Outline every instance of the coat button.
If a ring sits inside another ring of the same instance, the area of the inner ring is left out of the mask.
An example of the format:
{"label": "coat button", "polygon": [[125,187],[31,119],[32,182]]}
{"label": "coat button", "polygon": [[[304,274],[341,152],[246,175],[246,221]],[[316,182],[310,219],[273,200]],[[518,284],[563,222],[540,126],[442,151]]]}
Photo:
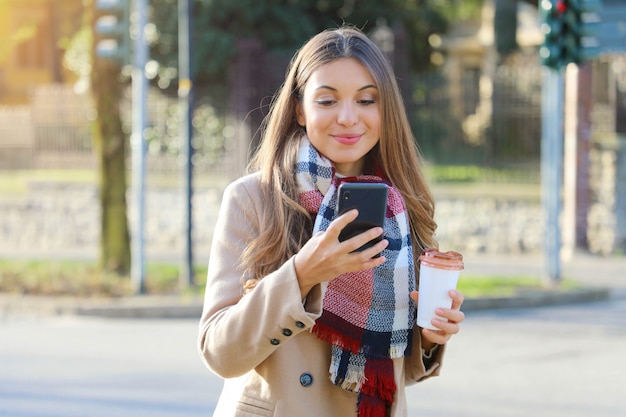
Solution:
{"label": "coat button", "polygon": [[285,328],[284,330],[283,328],[282,334],[285,336],[290,336],[292,335],[292,331],[289,329]]}
{"label": "coat button", "polygon": [[298,321],[294,324],[299,328],[304,328],[305,326],[305,324],[303,322],[299,321]]}
{"label": "coat button", "polygon": [[300,377],[300,382],[303,387],[307,387],[311,386],[313,382],[313,378],[311,374],[309,373],[302,373]]}
{"label": "coat button", "polygon": [[270,342],[271,344],[276,346],[280,344],[280,340],[274,338],[270,340]]}

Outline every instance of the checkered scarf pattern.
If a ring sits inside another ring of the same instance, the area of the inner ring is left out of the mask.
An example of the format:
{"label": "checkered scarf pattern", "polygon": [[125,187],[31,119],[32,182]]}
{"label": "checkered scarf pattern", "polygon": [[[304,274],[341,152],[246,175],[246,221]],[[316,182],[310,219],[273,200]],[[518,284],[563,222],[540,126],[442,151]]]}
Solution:
{"label": "checkered scarf pattern", "polygon": [[[404,200],[398,191],[390,185],[384,227],[384,238],[390,242],[382,254],[386,259],[385,263],[373,269],[341,275],[323,285],[323,312],[311,331],[321,339],[332,345],[330,377],[334,384],[344,389],[359,393],[358,408],[360,417],[384,417],[388,415],[396,389],[392,359],[410,354],[413,326],[415,319],[415,305],[408,294],[415,289],[415,270],[411,246],[411,240]],[[338,187],[343,182],[383,182],[382,178],[372,175],[344,178],[336,177],[331,161],[320,155],[305,136],[300,145],[296,173],[299,190],[299,203],[310,213],[316,216],[313,233],[326,230],[332,220],[337,217],[338,197]]]}

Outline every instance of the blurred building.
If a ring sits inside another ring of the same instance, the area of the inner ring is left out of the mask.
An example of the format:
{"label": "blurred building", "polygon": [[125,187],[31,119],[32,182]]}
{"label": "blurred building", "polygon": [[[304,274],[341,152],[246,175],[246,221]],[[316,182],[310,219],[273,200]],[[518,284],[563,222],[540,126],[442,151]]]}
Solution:
{"label": "blurred building", "polygon": [[63,68],[63,41],[77,31],[82,21],[82,1],[72,0],[0,0],[0,66],[0,105],[26,104],[29,100],[29,93],[35,85],[69,82],[72,76]]}
{"label": "blurred building", "polygon": [[[446,35],[431,36],[433,71],[400,77],[418,142],[429,163],[437,167],[435,182],[452,182],[453,195],[438,194],[438,238],[443,245],[463,252],[509,253],[542,251],[543,222],[540,199],[541,109],[541,69],[537,50],[542,41],[537,9],[519,0],[485,0],[483,14],[475,19],[454,23]],[[0,170],[58,169],[94,166],[90,122],[95,117],[88,94],[78,94],[73,89],[73,76],[64,69],[63,52],[69,38],[79,30],[83,17],[83,0],[0,0]],[[576,166],[576,225],[564,222],[565,233],[576,227],[578,238],[594,253],[609,253],[626,250],[626,101],[626,57],[606,56],[591,61],[587,86],[593,103],[585,140],[578,140],[579,162]],[[250,143],[255,140],[268,98],[281,81],[286,63],[267,53],[257,41],[240,40],[232,69],[233,76],[224,103],[228,110],[217,112],[213,107],[197,102],[195,123],[197,144],[193,169],[212,180],[241,173]],[[178,141],[176,130],[178,112],[176,99],[152,91],[148,103],[148,172],[171,177],[180,170],[177,157]],[[57,237],[42,224],[32,236],[23,233],[21,221],[12,226],[6,207],[0,218],[0,230],[15,232],[0,237],[0,242],[22,242],[26,249],[46,240],[51,248],[72,247],[72,242],[58,240],[68,236],[69,227],[59,227]],[[94,220],[95,192],[87,191],[83,207],[75,195],[59,198],[63,185],[50,185],[50,197],[69,205],[58,210],[65,218]],[[16,217],[28,215],[39,222],[61,223],[51,216],[45,190],[39,186],[17,207],[10,208]],[[502,24],[497,22],[495,4],[517,4],[512,12],[515,23],[515,51],[505,56],[499,47]],[[155,223],[147,239],[160,237],[171,252],[171,236],[178,235],[180,214],[173,209],[160,216],[150,216]],[[402,65],[402,33],[385,30],[378,39],[398,70]],[[82,236],[98,227],[80,225],[73,243],[77,248],[98,240],[98,236]],[[211,189],[211,197],[203,198],[204,212],[217,212],[221,189]],[[168,194],[152,206],[163,208],[177,199]],[[131,114],[128,96],[120,102],[123,118]],[[203,231],[202,242],[209,242],[212,218],[208,225],[197,228]],[[476,192],[471,186],[473,182],[488,184]],[[263,72],[269,79],[259,79]]]}

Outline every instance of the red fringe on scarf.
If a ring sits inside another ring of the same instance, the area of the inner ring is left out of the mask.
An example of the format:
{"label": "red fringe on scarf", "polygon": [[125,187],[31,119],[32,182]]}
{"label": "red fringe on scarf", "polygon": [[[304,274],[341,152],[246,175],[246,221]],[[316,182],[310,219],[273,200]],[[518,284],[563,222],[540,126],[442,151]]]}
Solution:
{"label": "red fringe on scarf", "polygon": [[378,398],[366,396],[361,393],[358,408],[358,417],[388,417],[389,415],[387,406],[384,401]]}
{"label": "red fringe on scarf", "polygon": [[358,352],[361,346],[361,340],[354,339],[349,337],[345,334],[337,332],[337,330],[325,323],[323,323],[318,320],[312,329],[312,333],[318,336],[318,338],[330,344],[338,347],[344,350],[349,351],[354,354]]}
{"label": "red fringe on scarf", "polygon": [[359,417],[388,417],[397,387],[394,380],[393,363],[392,359],[379,359],[367,358],[365,365],[365,381],[361,388],[361,393],[359,401]]}

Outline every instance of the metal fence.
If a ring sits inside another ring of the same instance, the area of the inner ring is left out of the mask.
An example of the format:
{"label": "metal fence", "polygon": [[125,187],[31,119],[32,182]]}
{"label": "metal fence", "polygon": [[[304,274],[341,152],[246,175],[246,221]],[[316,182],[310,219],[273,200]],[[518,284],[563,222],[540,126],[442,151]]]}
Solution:
{"label": "metal fence", "polygon": [[75,94],[69,86],[59,85],[42,85],[33,89],[29,106],[0,107],[0,169],[30,169],[76,167],[91,167],[94,163],[91,140],[90,123],[94,116],[93,107],[88,96]]}
{"label": "metal fence", "polygon": [[492,76],[488,76],[477,69],[469,68],[463,70],[460,85],[452,90],[448,79],[440,71],[418,77],[415,93],[417,108],[414,120],[414,129],[419,144],[427,160],[436,165],[455,167],[472,166],[481,168],[477,174],[483,182],[539,182],[539,171],[541,128],[541,72],[537,61],[519,65],[504,64],[498,67]]}
{"label": "metal fence", "polygon": [[34,138],[31,114],[31,108],[28,106],[14,106],[12,107],[0,108],[0,169],[19,169],[28,168],[33,165],[33,148]]}
{"label": "metal fence", "polygon": [[[421,149],[428,160],[438,166],[481,166],[481,180],[492,181],[538,182],[539,178],[541,88],[538,67],[508,65],[500,67],[488,81],[480,71],[470,69],[465,72],[462,81],[462,88],[452,91],[444,73],[440,71],[417,76],[413,87],[412,124]],[[90,132],[90,122],[96,116],[89,96],[76,94],[67,86],[39,86],[33,91],[30,107],[0,108],[0,169],[31,169],[77,167],[92,167],[95,163]],[[225,117],[226,109],[216,108],[200,98],[193,116],[194,169],[203,172],[241,172],[241,144],[236,143],[236,126]],[[169,174],[179,169],[178,114],[176,98],[165,96],[151,89],[148,101],[148,122],[146,137],[148,144],[148,161],[146,166],[149,171]],[[130,134],[131,111],[130,96],[126,96],[120,105],[125,132]],[[492,94],[485,94],[481,86],[487,80],[492,86]]]}
{"label": "metal fence", "polygon": [[[70,85],[44,85],[33,88],[29,106],[0,106],[0,169],[42,169],[93,168],[96,163],[91,135],[92,121],[97,116],[90,95],[74,93]],[[146,168],[151,172],[168,175],[180,169],[181,162],[179,158],[178,125],[179,116],[176,98],[169,97],[151,89],[147,101],[147,124],[145,132],[148,145]],[[200,99],[193,116],[194,134],[192,141],[195,152],[193,161],[195,169],[203,171],[231,171],[233,161],[230,143],[232,133],[223,116],[224,109],[218,110]],[[119,104],[124,132],[130,136],[132,107],[130,89]]]}
{"label": "metal fence", "polygon": [[[195,170],[201,172],[228,172],[237,168],[232,165],[237,164],[235,156],[234,135],[225,115],[226,108],[217,108],[201,96],[196,102],[192,117],[192,134],[191,143],[193,150],[192,164]],[[181,143],[179,139],[178,130],[180,126],[180,116],[177,98],[161,94],[157,88],[149,88],[147,100],[147,121],[144,133],[147,143],[146,168],[150,172],[169,175],[179,171],[182,163],[180,156]],[[132,101],[129,88],[121,103],[122,128],[126,134],[130,135],[132,128]]]}

